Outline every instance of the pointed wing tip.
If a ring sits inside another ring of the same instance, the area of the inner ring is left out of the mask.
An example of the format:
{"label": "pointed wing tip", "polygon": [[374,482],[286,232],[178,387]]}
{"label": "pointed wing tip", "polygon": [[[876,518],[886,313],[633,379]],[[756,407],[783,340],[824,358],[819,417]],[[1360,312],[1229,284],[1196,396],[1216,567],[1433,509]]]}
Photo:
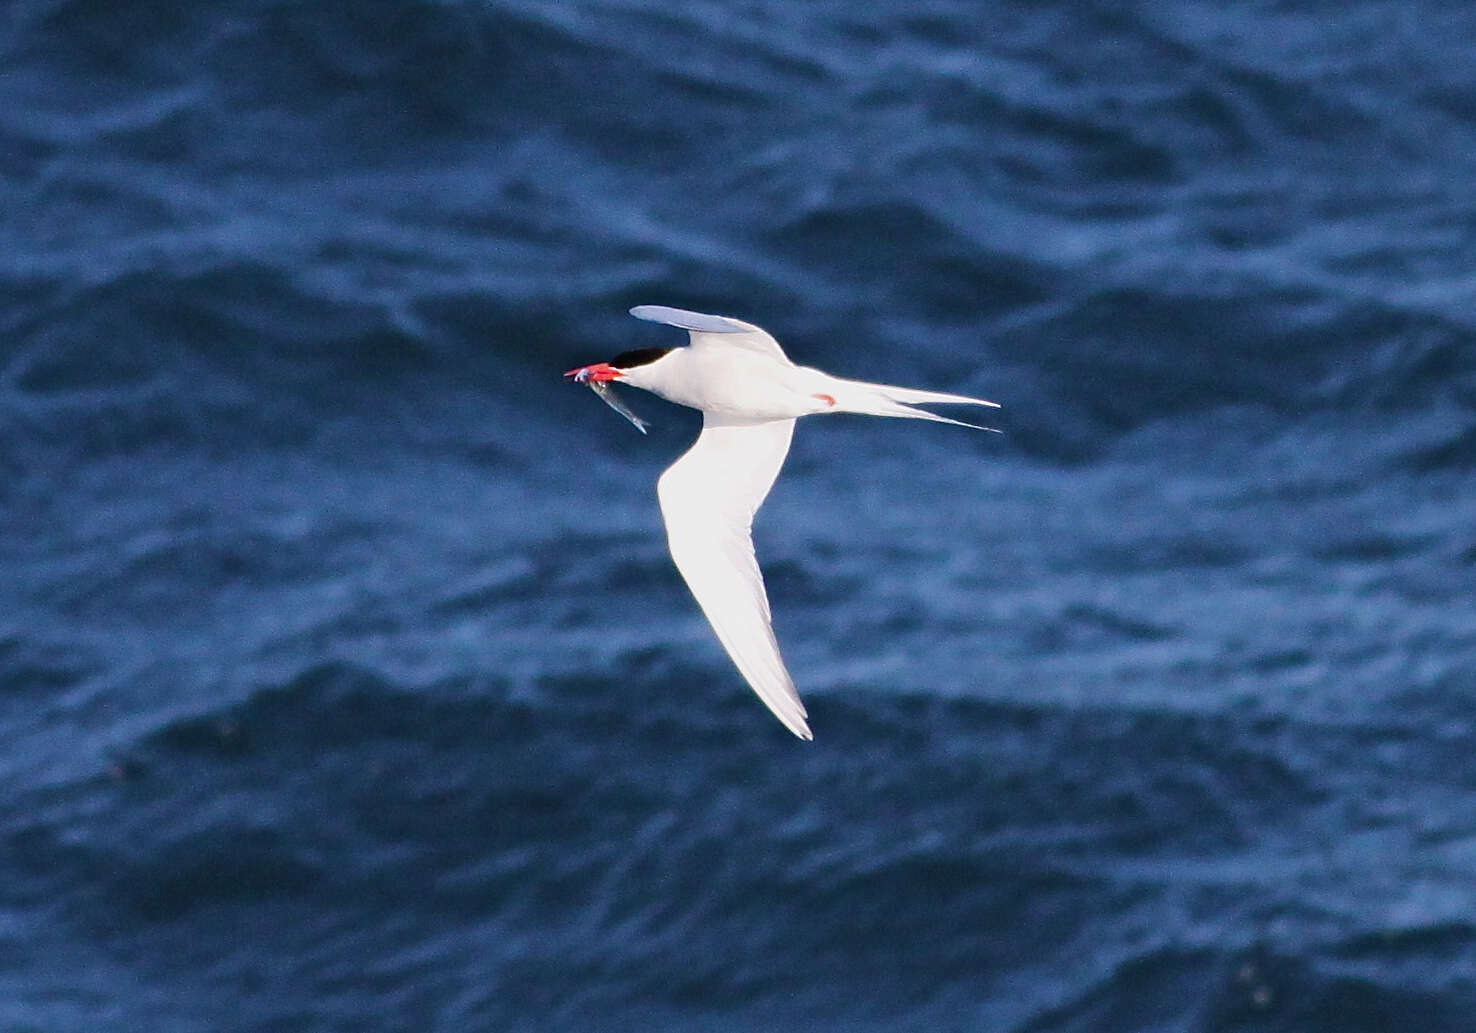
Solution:
{"label": "pointed wing tip", "polygon": [[763,700],[795,736],[804,741],[812,741],[814,737],[808,723],[808,713],[796,691],[793,699],[797,712],[782,714],[770,704],[768,700]]}
{"label": "pointed wing tip", "polygon": [[[814,737],[807,720],[809,715],[792,683],[785,675],[786,691],[778,693],[772,691],[772,686],[752,678],[740,666],[740,672],[763,704],[792,734],[804,741],[812,741]],[[781,665],[783,661],[775,654]]]}
{"label": "pointed wing tip", "polygon": [[789,731],[802,741],[813,741],[814,736],[807,722],[806,715],[782,715],[771,707],[770,708]]}
{"label": "pointed wing tip", "polygon": [[750,681],[750,687],[754,689],[764,704],[781,723],[798,738],[805,741],[812,741],[814,737],[808,723],[808,713],[792,684],[789,685],[790,691],[782,701],[759,691],[759,686]]}
{"label": "pointed wing tip", "polygon": [[753,328],[727,317],[658,305],[637,305],[628,310],[629,314],[639,319],[665,324],[693,331],[712,333],[745,333]]}

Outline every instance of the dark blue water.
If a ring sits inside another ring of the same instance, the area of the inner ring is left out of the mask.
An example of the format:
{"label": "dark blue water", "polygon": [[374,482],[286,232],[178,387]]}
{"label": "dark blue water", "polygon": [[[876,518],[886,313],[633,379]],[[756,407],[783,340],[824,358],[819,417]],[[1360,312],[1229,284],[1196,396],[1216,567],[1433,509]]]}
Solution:
{"label": "dark blue water", "polygon": [[[11,0],[0,21],[0,1029],[22,1031],[438,1030],[1468,1031],[1476,1028],[1476,17],[1467,3],[755,3]],[[632,396],[658,428],[644,439],[561,371],[673,338],[623,314],[635,303],[676,304],[762,323],[801,361],[845,375],[998,398],[1004,437],[903,421],[807,420],[757,530],[781,640],[810,709],[816,742],[798,742],[749,693],[713,639],[666,557],[653,480],[695,435],[693,414]]]}

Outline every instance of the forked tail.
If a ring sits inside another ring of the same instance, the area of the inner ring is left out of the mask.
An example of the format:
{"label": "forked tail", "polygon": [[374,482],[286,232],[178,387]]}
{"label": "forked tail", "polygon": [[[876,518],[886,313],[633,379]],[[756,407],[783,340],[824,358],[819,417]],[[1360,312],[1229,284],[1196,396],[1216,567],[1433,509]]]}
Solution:
{"label": "forked tail", "polygon": [[837,401],[832,411],[888,417],[920,419],[951,424],[999,433],[998,429],[949,418],[915,406],[922,404],[970,405],[993,408],[1000,406],[995,402],[954,394],[833,378],[829,393]]}

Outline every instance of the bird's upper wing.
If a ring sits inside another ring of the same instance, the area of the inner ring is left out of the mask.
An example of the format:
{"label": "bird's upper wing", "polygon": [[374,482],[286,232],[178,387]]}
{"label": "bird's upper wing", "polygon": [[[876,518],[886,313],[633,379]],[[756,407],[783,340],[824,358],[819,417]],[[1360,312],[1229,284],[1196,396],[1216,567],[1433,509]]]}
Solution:
{"label": "bird's upper wing", "polygon": [[752,518],[772,487],[789,448],[794,421],[740,422],[706,413],[703,430],[693,447],[663,474],[658,483],[658,494],[674,562],[735,665],[765,704],[796,736],[811,740],[804,707],[784,663],[772,629],[770,608],[751,538]]}
{"label": "bird's upper wing", "polygon": [[728,317],[700,313],[657,305],[642,305],[631,308],[630,313],[638,318],[689,330],[691,345],[695,348],[742,348],[759,352],[786,364],[790,363],[777,341],[760,327]]}

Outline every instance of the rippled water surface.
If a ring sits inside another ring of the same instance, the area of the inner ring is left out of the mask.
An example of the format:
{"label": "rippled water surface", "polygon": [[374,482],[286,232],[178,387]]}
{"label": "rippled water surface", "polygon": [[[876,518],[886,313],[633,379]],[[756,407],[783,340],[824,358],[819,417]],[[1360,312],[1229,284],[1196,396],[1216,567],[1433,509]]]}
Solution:
{"label": "rippled water surface", "polygon": [[[1476,15],[1457,3],[913,4],[564,2],[544,3],[14,0],[0,17],[0,1028],[41,1031],[403,1030],[1468,1031],[1476,1025],[1476,214]],[[998,398],[1003,436],[860,417],[807,421],[756,530],[781,640],[810,709],[816,742],[795,741],[745,689],[669,564],[652,484],[697,431],[693,415],[644,396],[630,404],[657,424],[645,439],[559,372],[674,337],[623,314],[637,302],[680,305],[760,322],[799,360],[845,375]]]}

